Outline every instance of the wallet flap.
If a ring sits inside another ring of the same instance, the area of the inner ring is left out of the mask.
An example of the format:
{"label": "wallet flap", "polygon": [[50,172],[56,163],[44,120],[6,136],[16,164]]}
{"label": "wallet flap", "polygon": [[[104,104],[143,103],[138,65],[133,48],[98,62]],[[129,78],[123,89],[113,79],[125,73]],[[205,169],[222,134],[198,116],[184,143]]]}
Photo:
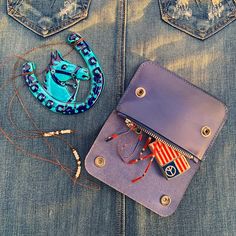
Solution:
{"label": "wallet flap", "polygon": [[120,102],[117,108],[117,111],[127,116],[132,118],[152,130],[194,155],[199,159],[203,159],[204,154],[213,142],[223,125],[226,119],[227,108],[223,103],[199,88],[190,83],[184,79],[160,66],[159,64],[152,62],[146,62],[141,64]]}

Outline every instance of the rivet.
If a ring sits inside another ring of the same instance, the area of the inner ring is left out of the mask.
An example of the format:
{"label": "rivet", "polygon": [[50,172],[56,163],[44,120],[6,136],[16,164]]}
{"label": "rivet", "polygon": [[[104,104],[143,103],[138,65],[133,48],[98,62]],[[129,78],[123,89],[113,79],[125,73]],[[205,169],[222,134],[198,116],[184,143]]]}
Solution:
{"label": "rivet", "polygon": [[44,35],[47,35],[49,31],[45,29],[44,29],[40,32]]}
{"label": "rivet", "polygon": [[170,196],[166,195],[162,195],[164,196],[161,196],[160,201],[161,205],[164,206],[169,206],[171,202],[171,200]]}
{"label": "rivet", "polygon": [[142,87],[138,87],[135,91],[136,96],[140,98],[143,98],[146,94],[146,90]]}
{"label": "rivet", "polygon": [[99,156],[95,158],[95,166],[101,168],[105,166],[106,162],[104,157],[100,156]]}
{"label": "rivet", "polygon": [[211,129],[207,126],[205,126],[201,128],[201,135],[204,137],[209,137],[211,134]]}

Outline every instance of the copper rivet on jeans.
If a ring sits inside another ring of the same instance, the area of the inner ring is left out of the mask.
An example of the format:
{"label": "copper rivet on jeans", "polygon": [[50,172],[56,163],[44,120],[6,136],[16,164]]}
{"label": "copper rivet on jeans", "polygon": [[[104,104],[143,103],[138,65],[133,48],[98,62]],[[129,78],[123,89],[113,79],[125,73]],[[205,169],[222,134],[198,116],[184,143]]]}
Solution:
{"label": "copper rivet on jeans", "polygon": [[164,196],[161,196],[160,201],[161,205],[164,206],[169,206],[171,202],[171,200],[170,196],[166,195],[162,195]]}
{"label": "copper rivet on jeans", "polygon": [[106,162],[105,164],[105,158],[101,156],[99,156],[95,158],[95,163],[96,167],[97,167],[101,168],[105,166]]}
{"label": "copper rivet on jeans", "polygon": [[143,98],[146,94],[146,90],[142,87],[138,87],[135,91],[136,96],[140,98]]}
{"label": "copper rivet on jeans", "polygon": [[43,30],[40,32],[44,35],[48,34],[48,30]]}
{"label": "copper rivet on jeans", "polygon": [[205,127],[202,127],[201,131],[201,135],[204,137],[209,137],[211,134],[211,129],[207,126],[203,126]]}

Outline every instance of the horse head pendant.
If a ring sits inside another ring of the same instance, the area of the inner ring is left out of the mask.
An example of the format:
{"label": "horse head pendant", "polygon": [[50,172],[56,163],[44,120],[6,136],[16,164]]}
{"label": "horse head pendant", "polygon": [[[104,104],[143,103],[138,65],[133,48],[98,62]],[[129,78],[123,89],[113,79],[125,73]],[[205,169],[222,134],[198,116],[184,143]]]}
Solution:
{"label": "horse head pendant", "polygon": [[[51,53],[51,60],[46,70],[45,79],[42,85],[35,75],[35,64],[31,62],[28,62],[23,65],[23,76],[32,94],[45,106],[49,109],[54,112],[65,114],[77,114],[85,111],[89,109],[94,105],[101,93],[104,85],[104,78],[102,70],[94,54],[88,45],[80,35],[73,33],[68,38],[68,42],[78,51],[85,61],[88,67],[88,69],[71,63],[63,59],[62,54],[58,51]],[[80,81],[86,81],[91,79],[91,88],[89,94],[84,102],[77,102],[77,96],[78,94]]]}
{"label": "horse head pendant", "polygon": [[56,99],[65,102],[75,102],[76,96],[79,89],[79,82],[82,80],[89,80],[90,78],[88,69],[72,64],[69,62],[64,60],[61,55],[59,51],[54,52],[56,53],[51,53],[51,61],[47,69],[46,74],[46,79],[45,77],[44,85],[49,95],[50,95]]}

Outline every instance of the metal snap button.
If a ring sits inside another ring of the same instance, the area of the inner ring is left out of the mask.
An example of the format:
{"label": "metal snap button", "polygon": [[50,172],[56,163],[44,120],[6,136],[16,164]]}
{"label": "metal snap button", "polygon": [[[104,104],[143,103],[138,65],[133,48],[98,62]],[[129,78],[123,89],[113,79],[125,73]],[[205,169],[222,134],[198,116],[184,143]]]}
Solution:
{"label": "metal snap button", "polygon": [[97,158],[96,156],[94,163],[95,161],[95,166],[101,168],[105,166],[106,162],[104,157],[100,156],[98,156]]}
{"label": "metal snap button", "polygon": [[146,94],[146,90],[142,87],[138,87],[135,91],[136,96],[140,98],[143,98]]}
{"label": "metal snap button", "polygon": [[166,195],[162,195],[164,196],[161,196],[160,201],[161,205],[164,206],[169,206],[171,202],[171,200],[170,196]]}
{"label": "metal snap button", "polygon": [[204,137],[209,137],[211,134],[211,129],[207,126],[203,126],[205,127],[202,127],[201,131],[201,135]]}

